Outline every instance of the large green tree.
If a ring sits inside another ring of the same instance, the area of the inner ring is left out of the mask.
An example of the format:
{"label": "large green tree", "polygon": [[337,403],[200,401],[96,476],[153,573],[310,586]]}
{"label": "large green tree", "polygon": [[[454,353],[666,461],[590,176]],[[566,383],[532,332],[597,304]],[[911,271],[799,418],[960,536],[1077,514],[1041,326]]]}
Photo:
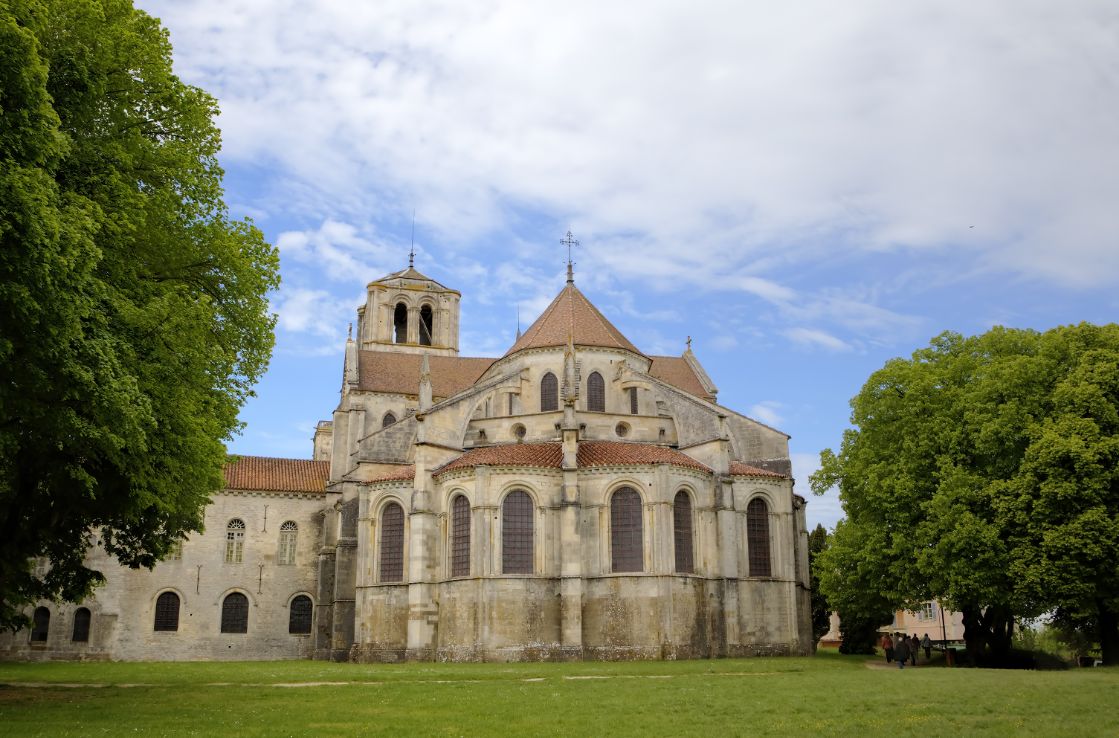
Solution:
{"label": "large green tree", "polygon": [[223,203],[215,100],[173,76],[169,38],[158,22],[123,0],[9,0],[0,6],[0,601],[0,628],[24,623],[23,608],[39,598],[79,599],[103,578],[82,563],[93,536],[125,566],[153,566],[178,538],[201,527],[203,506],[220,484],[225,440],[238,429],[237,412],[267,365],[273,339],[266,294],[278,285],[278,255],[249,222],[231,220]]}
{"label": "large green tree", "polygon": [[1081,325],[1038,332],[997,328],[975,338],[945,333],[907,360],[894,359],[873,375],[852,402],[852,422],[838,454],[826,449],[812,485],[817,494],[837,484],[847,517],[836,529],[828,550],[819,558],[821,586],[833,602],[857,604],[863,611],[906,607],[934,597],[963,613],[970,656],[999,660],[1009,648],[1015,617],[1035,617],[1051,611],[1070,613],[1096,628],[1106,664],[1119,661],[1119,325]]}

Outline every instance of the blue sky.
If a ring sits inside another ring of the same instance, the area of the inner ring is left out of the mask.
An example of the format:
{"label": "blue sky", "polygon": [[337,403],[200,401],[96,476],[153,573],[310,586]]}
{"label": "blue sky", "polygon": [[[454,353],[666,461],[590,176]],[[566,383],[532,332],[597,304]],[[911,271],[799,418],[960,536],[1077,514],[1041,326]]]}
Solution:
{"label": "blue sky", "polygon": [[575,252],[577,284],[647,354],[680,354],[689,335],[724,404],[790,433],[798,491],[809,497],[809,520],[831,526],[842,514],[834,495],[810,498],[806,483],[821,448],[837,446],[849,416],[848,400],[887,358],[908,355],[944,329],[977,334],[996,324],[1042,329],[1075,321],[1114,321],[1119,303],[1119,16],[1114,2],[770,2],[360,3],[295,0],[139,0],[170,32],[178,75],[218,98],[227,202],[233,215],[251,217],[281,252],[283,285],[271,300],[279,325],[271,368],[242,414],[246,430],[230,444],[233,453],[309,457],[314,422],[329,418],[338,400],[344,336],[368,281],[406,266],[414,211],[417,268],[462,293],[462,355],[498,356],[513,342],[518,306],[526,327],[562,287],[566,253],[558,242],[569,227],[583,243]]}

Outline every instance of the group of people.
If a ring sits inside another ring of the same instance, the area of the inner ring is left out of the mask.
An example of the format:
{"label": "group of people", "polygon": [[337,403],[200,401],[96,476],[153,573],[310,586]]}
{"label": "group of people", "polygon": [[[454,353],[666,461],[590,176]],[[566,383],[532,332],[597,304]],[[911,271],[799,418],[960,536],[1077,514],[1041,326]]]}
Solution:
{"label": "group of people", "polygon": [[931,657],[932,642],[927,633],[920,640],[916,634],[907,637],[904,633],[896,633],[892,636],[886,632],[882,637],[880,644],[884,651],[887,664],[893,661],[897,662],[899,669],[903,669],[908,660],[916,667],[919,650],[924,648],[927,662]]}

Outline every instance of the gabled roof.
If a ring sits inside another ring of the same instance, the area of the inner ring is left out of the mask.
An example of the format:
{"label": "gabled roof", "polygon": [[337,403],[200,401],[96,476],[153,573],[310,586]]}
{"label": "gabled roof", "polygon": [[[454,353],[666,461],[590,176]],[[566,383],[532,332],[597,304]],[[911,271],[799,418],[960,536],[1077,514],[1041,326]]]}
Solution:
{"label": "gabled roof", "polygon": [[668,356],[651,356],[651,365],[648,373],[653,377],[695,396],[714,402],[715,397],[709,393],[689,362],[682,356],[678,357]]}
{"label": "gabled roof", "polygon": [[391,273],[373,281],[374,284],[379,283],[383,283],[395,279],[402,279],[416,281],[423,281],[430,282],[434,285],[442,289],[447,289],[445,286],[416,270],[412,265],[406,268],[397,272]]}
{"label": "gabled roof", "polygon": [[[359,390],[414,395],[418,394],[422,355],[375,351],[362,351],[359,360]],[[481,358],[428,355],[433,397],[447,398],[473,385],[495,360],[490,358]]]}
{"label": "gabled roof", "polygon": [[[605,441],[584,441],[579,444],[577,455],[577,465],[581,468],[624,465],[659,464],[663,463],[710,473],[710,468],[693,458],[670,448],[648,444]],[[562,464],[562,444],[558,442],[513,444],[473,449],[450,461],[434,471],[437,476],[458,469],[480,466],[517,466],[560,469]]]}
{"label": "gabled roof", "polygon": [[616,327],[612,325],[576,287],[570,281],[538,318],[504,355],[507,356],[526,349],[565,346],[570,337],[575,345],[623,349],[639,355],[643,355]]}
{"label": "gabled roof", "polygon": [[275,458],[254,456],[233,456],[224,468],[225,485],[228,489],[252,491],[305,492],[324,492],[329,475],[330,462],[298,459]]}

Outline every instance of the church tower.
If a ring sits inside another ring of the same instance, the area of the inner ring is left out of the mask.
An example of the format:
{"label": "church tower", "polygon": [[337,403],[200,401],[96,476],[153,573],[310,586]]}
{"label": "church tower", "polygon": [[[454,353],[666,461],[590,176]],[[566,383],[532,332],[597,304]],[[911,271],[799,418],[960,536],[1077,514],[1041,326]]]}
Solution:
{"label": "church tower", "polygon": [[457,356],[459,345],[459,303],[461,295],[458,291],[448,288],[417,271],[410,258],[409,267],[368,283],[366,303],[358,308],[358,332],[360,349],[365,350],[445,356]]}

